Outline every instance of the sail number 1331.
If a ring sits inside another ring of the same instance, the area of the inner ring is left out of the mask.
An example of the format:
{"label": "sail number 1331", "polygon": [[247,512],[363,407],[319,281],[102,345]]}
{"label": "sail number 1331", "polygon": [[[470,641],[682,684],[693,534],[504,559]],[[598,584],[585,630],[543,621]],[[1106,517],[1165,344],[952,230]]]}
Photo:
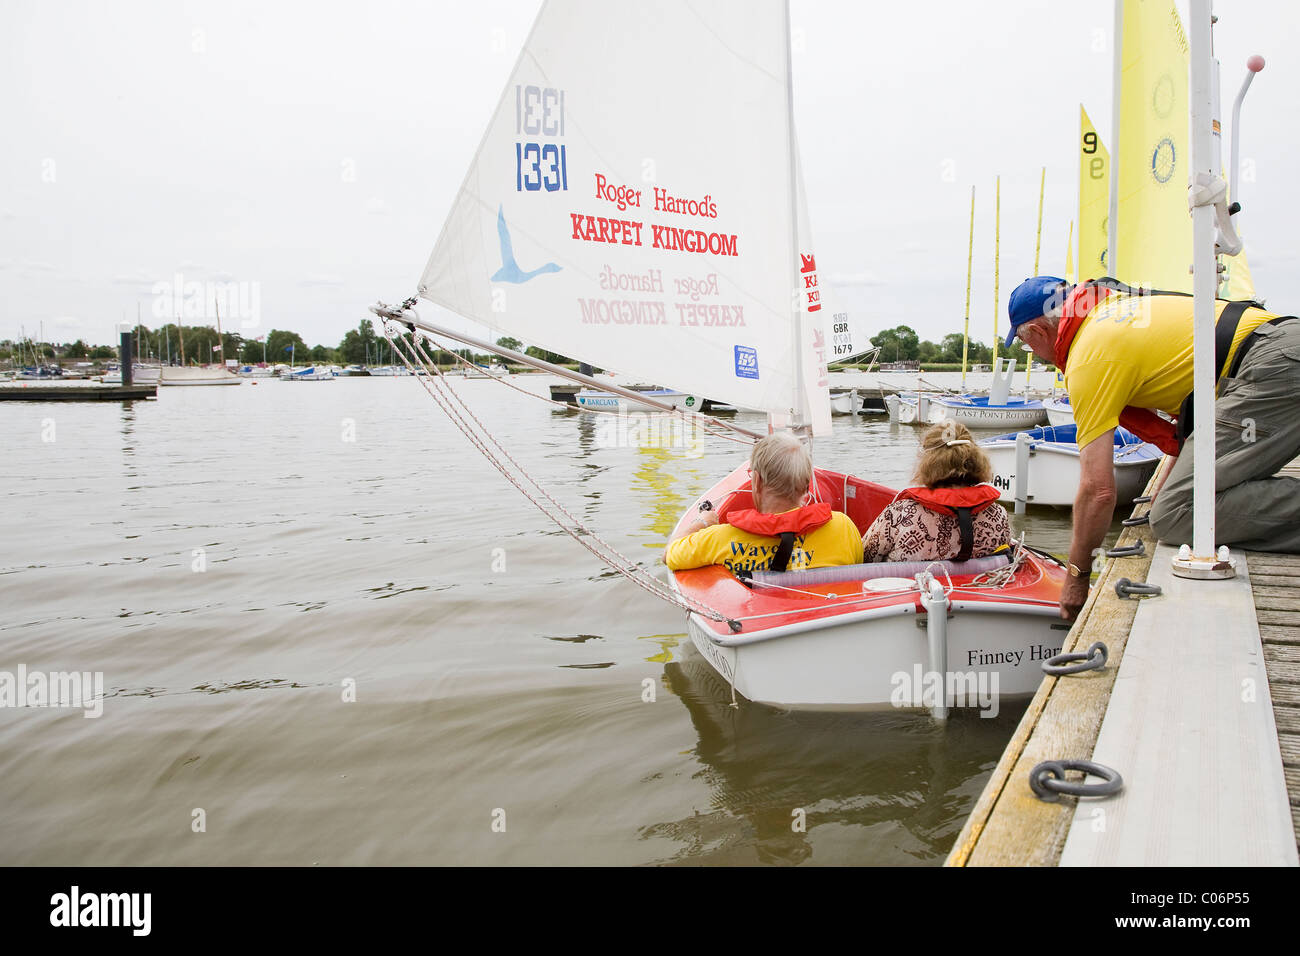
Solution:
{"label": "sail number 1331", "polygon": [[[567,191],[567,154],[565,145],[552,142],[515,142],[516,164],[516,191]],[[516,85],[516,136],[563,137],[565,133],[564,90],[530,85]]]}

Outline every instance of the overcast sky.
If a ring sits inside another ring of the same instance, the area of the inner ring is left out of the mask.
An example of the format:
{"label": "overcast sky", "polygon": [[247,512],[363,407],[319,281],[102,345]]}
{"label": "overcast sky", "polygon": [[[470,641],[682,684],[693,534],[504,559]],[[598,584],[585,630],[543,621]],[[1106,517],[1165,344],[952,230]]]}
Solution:
{"label": "overcast sky", "polygon": [[[309,343],[334,345],[378,297],[391,302],[411,293],[540,3],[535,0],[456,2],[85,2],[6,0],[0,8],[0,339],[43,328],[46,339],[109,342],[122,316],[156,327],[154,285],[175,280],[239,282],[260,307],[258,328],[227,322],[250,338],[274,327],[297,329]],[[1112,0],[898,3],[794,0],[796,114],[819,267],[874,330],[905,322],[933,340],[962,327],[970,187],[977,186],[972,335],[987,343],[993,316],[993,186],[1002,174],[1000,311],[1015,284],[1032,271],[1040,167],[1047,167],[1041,272],[1060,272],[1077,197],[1075,146],[1080,101],[1110,143]],[[1229,105],[1252,52],[1268,60],[1244,107],[1242,152],[1253,163],[1257,181],[1242,185],[1242,225],[1258,291],[1283,312],[1300,309],[1300,241],[1293,226],[1295,157],[1300,154],[1300,4],[1268,0],[1219,0],[1216,36]]]}

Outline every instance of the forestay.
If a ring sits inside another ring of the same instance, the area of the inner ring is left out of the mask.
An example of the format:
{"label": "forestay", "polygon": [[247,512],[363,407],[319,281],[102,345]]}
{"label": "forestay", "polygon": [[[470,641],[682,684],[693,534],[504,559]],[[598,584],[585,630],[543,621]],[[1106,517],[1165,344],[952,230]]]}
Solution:
{"label": "forestay", "polygon": [[820,433],[830,430],[825,365],[829,346],[817,267],[802,202],[790,108],[788,22],[782,0],[609,5],[591,0],[546,3],[532,29],[421,279],[420,296],[501,333],[632,376],[769,413],[779,426],[791,415]]}

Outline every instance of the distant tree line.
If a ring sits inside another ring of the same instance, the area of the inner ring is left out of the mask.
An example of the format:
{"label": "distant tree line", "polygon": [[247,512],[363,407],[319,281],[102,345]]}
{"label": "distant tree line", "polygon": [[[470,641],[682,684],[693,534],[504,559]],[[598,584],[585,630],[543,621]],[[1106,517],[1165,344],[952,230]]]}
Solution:
{"label": "distant tree line", "polygon": [[[247,338],[236,332],[223,332],[219,339],[215,327],[168,324],[152,329],[140,324],[131,330],[135,359],[177,364],[205,364],[233,358],[242,364],[323,363],[346,365],[378,365],[401,364],[401,359],[370,319],[362,319],[356,328],[348,330],[335,348],[321,344],[309,346],[296,331],[272,329],[263,336]],[[111,361],[118,357],[118,344],[91,346],[80,339],[65,344],[0,341],[0,360],[21,365],[40,355],[44,360]],[[424,349],[436,364],[443,366],[457,365],[457,355],[476,364],[487,364],[496,357],[463,348],[453,352],[430,348],[426,341]],[[526,347],[517,339],[503,336],[496,344],[556,364],[575,364],[564,356],[535,347]],[[410,333],[402,333],[402,338],[409,341]]]}
{"label": "distant tree line", "polygon": [[[917,361],[923,364],[958,364],[962,363],[963,337],[959,332],[945,335],[939,343],[920,340],[917,332],[905,325],[899,325],[893,328],[881,331],[872,337],[872,345],[881,347],[879,362]],[[967,364],[992,364],[992,348],[972,339],[967,346]]]}

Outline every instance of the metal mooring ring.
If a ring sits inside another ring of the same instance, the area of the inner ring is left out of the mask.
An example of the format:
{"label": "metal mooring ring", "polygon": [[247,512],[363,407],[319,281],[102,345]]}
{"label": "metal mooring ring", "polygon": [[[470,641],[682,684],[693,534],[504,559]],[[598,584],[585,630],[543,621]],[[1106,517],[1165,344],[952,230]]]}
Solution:
{"label": "metal mooring ring", "polygon": [[1106,558],[1115,558],[1145,556],[1145,547],[1143,541],[1140,539],[1131,545],[1113,548],[1105,552]]}
{"label": "metal mooring ring", "polygon": [[1134,582],[1122,577],[1115,585],[1115,592],[1119,598],[1124,599],[1136,596],[1159,596],[1162,592],[1160,586]]}
{"label": "metal mooring ring", "polygon": [[[1039,799],[1050,802],[1057,800],[1060,794],[1094,797],[1108,796],[1119,792],[1123,787],[1123,781],[1119,773],[1111,768],[1091,761],[1080,760],[1042,761],[1031,770],[1029,782],[1032,790]],[[1102,778],[1104,782],[1099,784],[1089,784],[1081,781],[1076,783],[1065,779],[1065,773],[1072,770]]]}
{"label": "metal mooring ring", "polygon": [[1127,518],[1121,521],[1122,526],[1129,527],[1139,526],[1149,524],[1149,512],[1140,516]]}
{"label": "metal mooring ring", "polygon": [[1062,676],[1104,667],[1108,657],[1108,649],[1103,642],[1097,641],[1092,644],[1086,652],[1079,652],[1059,654],[1042,662],[1041,668],[1047,675]]}

